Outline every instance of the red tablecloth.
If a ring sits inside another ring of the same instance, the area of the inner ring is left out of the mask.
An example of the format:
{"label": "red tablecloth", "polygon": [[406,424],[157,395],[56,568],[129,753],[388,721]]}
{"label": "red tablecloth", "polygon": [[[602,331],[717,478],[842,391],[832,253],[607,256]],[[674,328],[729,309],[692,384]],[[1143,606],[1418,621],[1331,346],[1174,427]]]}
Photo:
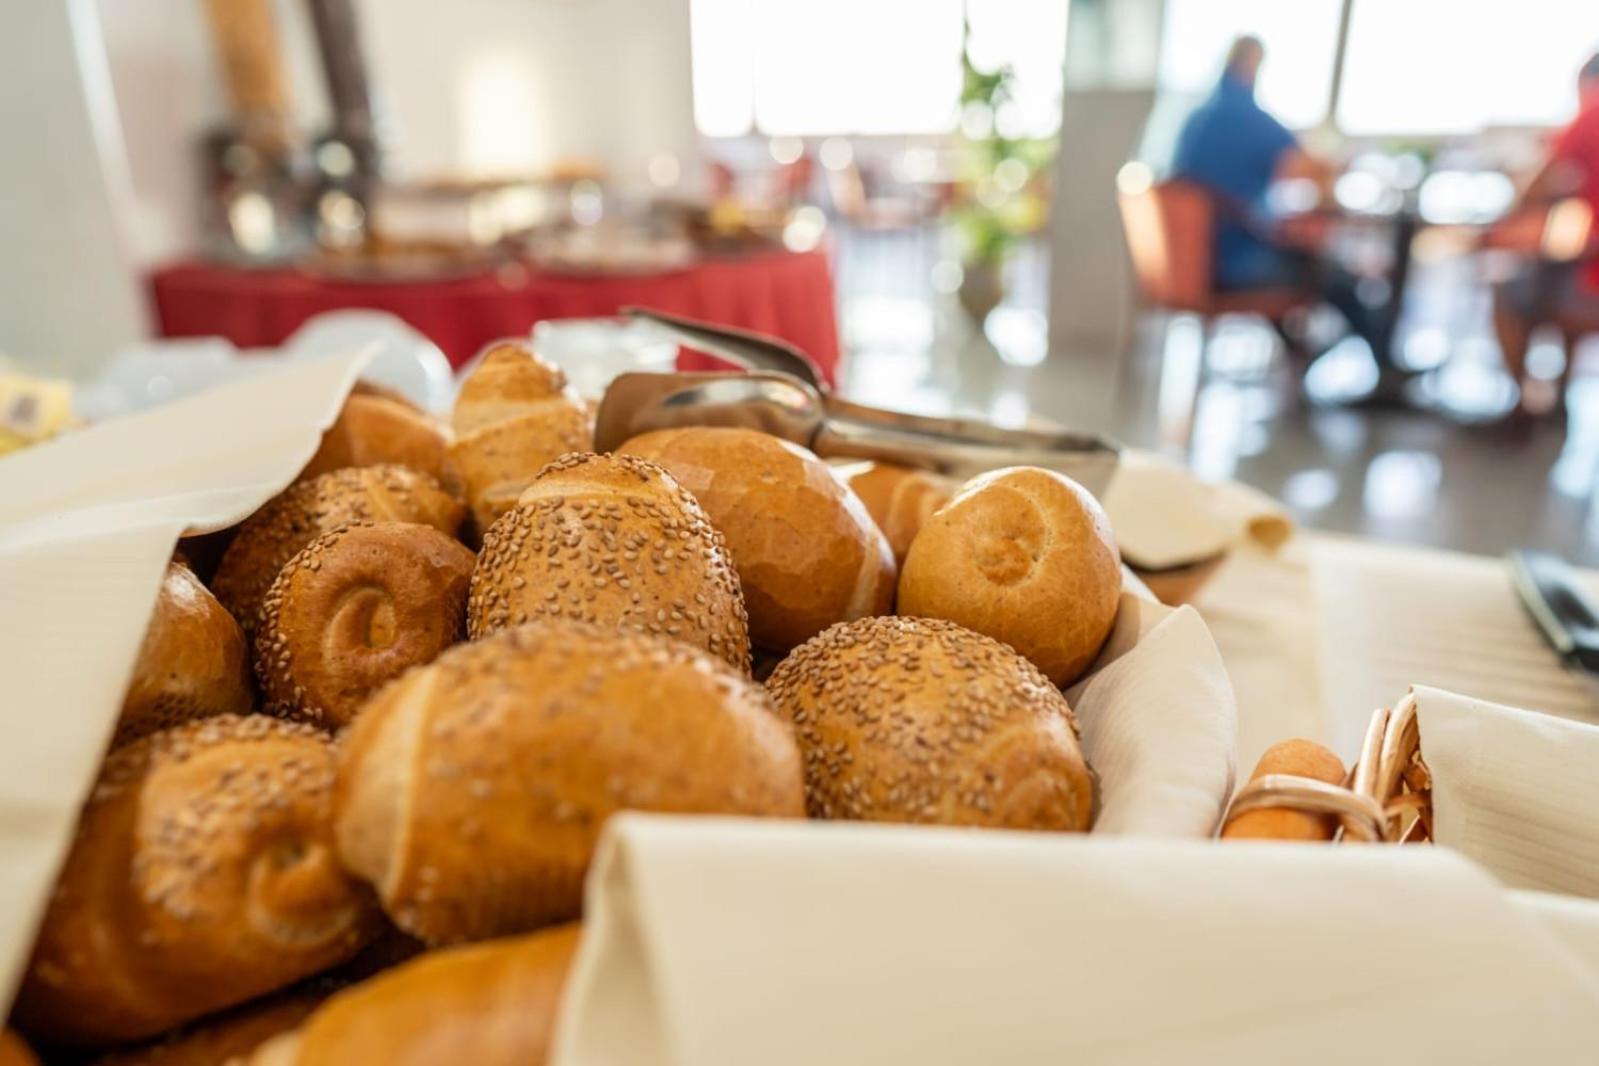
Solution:
{"label": "red tablecloth", "polygon": [[[342,308],[372,308],[392,312],[432,339],[457,366],[488,342],[506,336],[526,336],[536,322],[547,318],[607,316],[628,305],[639,305],[775,335],[811,354],[831,382],[835,380],[839,348],[831,272],[824,250],[801,253],[775,252],[708,259],[691,268],[667,274],[629,277],[552,275],[520,266],[457,279],[419,282],[363,282],[332,280],[291,269],[242,269],[211,264],[178,264],[161,269],[150,278],[158,325],[162,336],[221,336],[244,348],[279,344],[315,313]],[[710,365],[700,358],[685,355],[684,366]]]}

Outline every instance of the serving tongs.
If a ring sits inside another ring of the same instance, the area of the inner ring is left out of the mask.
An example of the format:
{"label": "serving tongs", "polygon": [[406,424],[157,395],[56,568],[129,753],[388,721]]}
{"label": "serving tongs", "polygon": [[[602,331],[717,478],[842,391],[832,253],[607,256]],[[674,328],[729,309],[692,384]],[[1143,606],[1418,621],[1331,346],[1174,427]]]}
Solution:
{"label": "serving tongs", "polygon": [[832,394],[814,362],[800,350],[775,338],[642,308],[623,308],[622,315],[649,323],[680,343],[746,368],[735,372],[627,372],[615,377],[602,399],[596,419],[596,448],[608,452],[634,436],[652,430],[685,426],[730,426],[756,429],[802,445],[823,458],[869,459],[938,472],[962,480],[992,469],[1022,465],[1039,466],[1066,474],[1097,496],[1104,492],[1118,461],[1119,445],[1102,436],[1059,429],[1004,429],[976,420],[913,415],[851,403]]}

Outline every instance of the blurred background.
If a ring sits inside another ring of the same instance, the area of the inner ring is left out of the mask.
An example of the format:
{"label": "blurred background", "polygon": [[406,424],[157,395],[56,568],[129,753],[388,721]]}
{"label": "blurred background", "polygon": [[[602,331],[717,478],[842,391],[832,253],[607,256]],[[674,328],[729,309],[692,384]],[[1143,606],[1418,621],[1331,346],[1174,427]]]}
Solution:
{"label": "blurred background", "polygon": [[[847,397],[906,410],[976,414],[1008,426],[1053,419],[1177,456],[1209,479],[1238,478],[1282,499],[1309,525],[1485,552],[1532,544],[1598,563],[1599,298],[1590,225],[1599,182],[1599,18],[1588,0],[524,0],[70,0],[14,6],[0,16],[0,132],[8,147],[0,209],[0,348],[9,360],[0,408],[13,441],[41,431],[41,404],[18,380],[70,378],[90,393],[115,356],[150,355],[156,338],[247,351],[290,343],[316,315],[357,310],[393,313],[457,366],[492,338],[538,330],[551,347],[626,343],[606,318],[635,303],[774,334],[806,349]],[[547,323],[591,319],[591,336]]]}

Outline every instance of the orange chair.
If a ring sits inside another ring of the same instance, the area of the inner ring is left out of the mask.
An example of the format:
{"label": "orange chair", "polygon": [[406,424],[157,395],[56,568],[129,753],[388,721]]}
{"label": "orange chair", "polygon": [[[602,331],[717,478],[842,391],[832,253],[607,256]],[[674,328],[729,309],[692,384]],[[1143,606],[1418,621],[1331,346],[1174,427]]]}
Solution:
{"label": "orange chair", "polygon": [[1273,326],[1293,356],[1303,355],[1303,347],[1286,326],[1287,318],[1316,304],[1316,294],[1306,288],[1288,287],[1230,292],[1217,291],[1212,282],[1212,255],[1215,203],[1211,194],[1194,182],[1170,180],[1135,190],[1119,189],[1118,200],[1124,232],[1136,282],[1147,305],[1163,311],[1193,313],[1200,317],[1207,344],[1216,318],[1236,314],[1260,316]]}

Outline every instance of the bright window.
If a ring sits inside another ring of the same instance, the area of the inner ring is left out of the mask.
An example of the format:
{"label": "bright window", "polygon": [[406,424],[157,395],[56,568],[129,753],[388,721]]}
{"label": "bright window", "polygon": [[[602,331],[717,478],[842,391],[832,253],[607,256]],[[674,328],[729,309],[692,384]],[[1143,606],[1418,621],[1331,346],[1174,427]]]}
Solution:
{"label": "bright window", "polygon": [[1357,135],[1444,134],[1470,132],[1491,125],[1556,125],[1571,117],[1575,104],[1575,77],[1580,65],[1599,48],[1599,4],[1592,0],[1530,0],[1478,5],[1456,0],[1354,0],[1338,119],[1344,131]]}
{"label": "bright window", "polygon": [[706,136],[738,136],[754,131],[770,136],[944,133],[953,129],[957,118],[963,14],[971,20],[973,61],[984,70],[1008,63],[1017,74],[1011,127],[1018,132],[1044,134],[1057,128],[1066,30],[1066,0],[800,0],[691,0],[691,25],[695,119]]}
{"label": "bright window", "polygon": [[1261,38],[1266,51],[1256,95],[1263,106],[1291,128],[1309,128],[1322,122],[1328,109],[1342,2],[1338,0],[1167,0],[1158,79],[1162,90],[1196,98],[1214,87],[1230,44],[1239,35],[1250,34]]}

